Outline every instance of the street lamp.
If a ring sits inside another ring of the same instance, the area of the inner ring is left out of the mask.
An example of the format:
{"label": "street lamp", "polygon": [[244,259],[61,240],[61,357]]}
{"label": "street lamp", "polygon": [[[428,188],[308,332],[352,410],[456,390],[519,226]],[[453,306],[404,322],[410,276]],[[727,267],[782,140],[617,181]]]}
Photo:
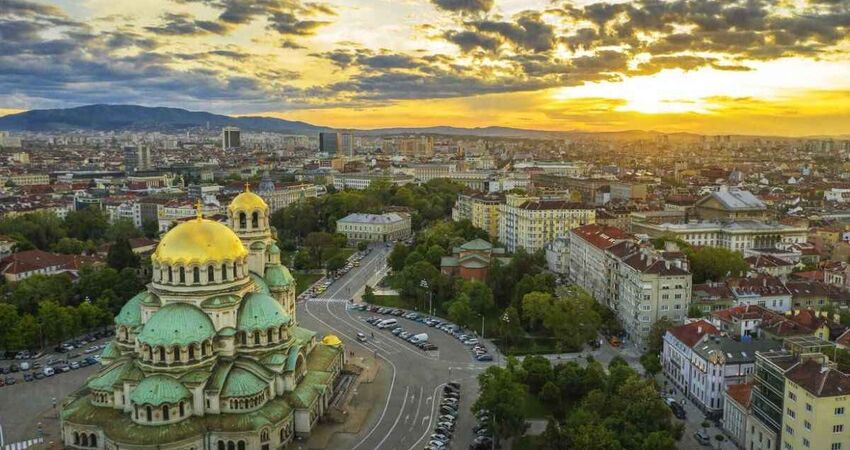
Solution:
{"label": "street lamp", "polygon": [[433,315],[432,299],[433,295],[428,283],[425,279],[422,279],[419,286],[427,290],[428,290],[429,298],[429,315]]}

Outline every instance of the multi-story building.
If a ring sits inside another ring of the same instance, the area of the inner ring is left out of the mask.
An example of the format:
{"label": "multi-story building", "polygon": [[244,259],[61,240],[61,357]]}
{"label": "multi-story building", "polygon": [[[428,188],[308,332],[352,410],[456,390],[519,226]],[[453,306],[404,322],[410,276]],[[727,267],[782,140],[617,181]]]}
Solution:
{"label": "multi-story building", "polygon": [[241,147],[241,132],[239,128],[235,127],[224,127],[222,130],[222,150],[237,149]]}
{"label": "multi-story building", "polygon": [[521,247],[530,253],[544,248],[546,244],[558,237],[565,236],[571,229],[595,222],[595,209],[583,205],[562,200],[551,200],[508,194],[506,198],[506,202],[499,206],[499,241],[503,243],[509,252],[514,252]]}
{"label": "multi-story building", "polygon": [[273,213],[290,205],[304,200],[308,198],[314,198],[318,197],[320,190],[325,190],[316,185],[308,183],[278,184],[273,182],[268,176],[264,176],[257,189],[257,193],[269,206]]}
{"label": "multi-story building", "polygon": [[129,145],[123,147],[123,152],[125,172],[128,174],[133,174],[139,171],[146,171],[151,169],[152,165],[150,148],[146,145]]}
{"label": "multi-story building", "polygon": [[727,387],[724,393],[722,426],[724,431],[733,443],[739,448],[744,448],[747,438],[747,423],[749,419],[750,411],[751,397],[753,385],[750,381],[745,383],[731,384]]}
{"label": "multi-story building", "polygon": [[569,261],[570,263],[569,252],[570,245],[569,240],[569,235],[563,237],[559,237],[546,245],[545,252],[545,256],[547,267],[550,271],[559,275],[569,275]]}
{"label": "multi-story building", "polygon": [[632,238],[621,229],[592,224],[572,229],[569,234],[569,248],[568,252],[569,264],[569,280],[585,289],[598,301],[613,309],[616,307],[613,297],[614,292],[609,287],[610,282],[615,276],[609,265],[610,254],[606,254],[606,250],[619,243]]}
{"label": "multi-story building", "polygon": [[736,278],[727,280],[727,284],[732,292],[736,305],[757,305],[778,312],[785,312],[790,310],[792,305],[792,295],[781,279],[765,275],[761,275],[751,278]]}
{"label": "multi-story building", "polygon": [[804,227],[770,223],[753,220],[740,220],[732,222],[703,222],[654,224],[649,222],[632,222],[632,231],[636,233],[643,233],[653,237],[667,236],[677,238],[695,246],[704,246],[719,247],[742,253],[746,250],[772,248],[806,243],[808,229]]}
{"label": "multi-story building", "polygon": [[38,173],[19,173],[10,175],[3,180],[4,183],[11,183],[16,186],[46,185],[50,183],[50,179],[48,174]]}
{"label": "multi-story building", "polygon": [[692,368],[691,386],[687,393],[697,406],[709,415],[718,416],[722,415],[724,394],[728,385],[741,383],[747,380],[754,372],[756,353],[779,349],[783,346],[781,342],[771,339],[759,339],[747,338],[736,340],[726,336],[713,335],[704,337],[694,346],[691,361]]}
{"label": "multi-story building", "polygon": [[332,183],[335,189],[340,190],[348,189],[363,190],[369,187],[374,180],[383,180],[397,186],[414,183],[415,179],[413,176],[400,174],[368,173],[344,173],[333,175]]}
{"label": "multi-story building", "polygon": [[489,195],[480,193],[473,194],[459,194],[456,202],[452,210],[452,218],[454,221],[465,220],[469,220],[475,227],[486,231],[491,238],[498,238],[499,234],[499,206],[505,201],[504,196],[496,194]]}
{"label": "multi-story building", "polygon": [[736,221],[747,220],[765,220],[769,219],[769,213],[766,205],[749,191],[722,186],[716,191],[710,193],[695,203],[693,210],[697,217],[703,220]]}
{"label": "multi-story building", "polygon": [[718,329],[706,321],[698,320],[690,323],[672,327],[665,332],[662,341],[662,352],[660,357],[663,372],[679,392],[687,397],[691,384],[691,360],[694,346],[706,335],[713,335],[718,333]]}
{"label": "multi-story building", "polygon": [[434,142],[432,136],[422,136],[418,137],[399,139],[398,144],[399,154],[403,156],[412,157],[430,157],[434,155]]}
{"label": "multi-story building", "polygon": [[834,365],[822,360],[807,359],[793,367],[784,374],[786,379],[784,392],[785,406],[781,436],[783,450],[810,449],[840,450],[850,448],[850,375],[837,370]]}
{"label": "multi-story building", "polygon": [[389,242],[406,239],[411,236],[411,227],[410,216],[402,213],[370,214],[354,213],[336,221],[336,232],[345,235],[350,243],[364,242]]}

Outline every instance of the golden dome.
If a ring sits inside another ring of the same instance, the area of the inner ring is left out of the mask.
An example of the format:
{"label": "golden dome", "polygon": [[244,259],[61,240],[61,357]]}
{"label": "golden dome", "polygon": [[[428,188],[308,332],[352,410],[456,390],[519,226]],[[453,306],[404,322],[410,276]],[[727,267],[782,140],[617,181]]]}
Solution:
{"label": "golden dome", "polygon": [[165,234],[157,247],[152,259],[162,264],[183,264],[234,261],[245,257],[248,253],[238,236],[228,227],[218,222],[201,218],[196,218],[179,224]]}
{"label": "golden dome", "polygon": [[261,210],[268,210],[268,205],[260,196],[250,191],[248,186],[246,183],[246,190],[235,197],[228,207],[229,211],[250,211],[258,209]]}
{"label": "golden dome", "polygon": [[337,336],[333,335],[327,335],[322,339],[322,343],[325,345],[332,346],[338,346],[342,344],[342,342]]}

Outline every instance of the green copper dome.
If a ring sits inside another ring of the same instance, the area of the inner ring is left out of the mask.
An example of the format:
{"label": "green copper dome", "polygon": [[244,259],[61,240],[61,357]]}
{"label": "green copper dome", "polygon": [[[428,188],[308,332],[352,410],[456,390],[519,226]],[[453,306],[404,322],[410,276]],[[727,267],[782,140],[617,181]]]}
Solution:
{"label": "green copper dome", "polygon": [[280,254],[281,252],[280,248],[275,244],[277,243],[272,243],[270,247],[268,248],[268,252],[271,254]]}
{"label": "green copper dome", "polygon": [[269,287],[285,287],[290,285],[294,280],[294,278],[286,267],[282,265],[275,264],[266,266],[265,275],[265,279]]}
{"label": "green copper dome", "polygon": [[267,284],[263,277],[253,272],[249,272],[249,275],[252,280],[257,288],[257,291],[261,293],[269,294],[270,292]]}
{"label": "green copper dome", "polygon": [[134,389],[130,395],[130,400],[137,405],[149,404],[154,406],[158,406],[164,404],[173,404],[185,399],[191,398],[191,392],[174,378],[164,375],[154,375],[144,378],[139,385]]}
{"label": "green copper dome", "polygon": [[138,338],[140,342],[154,346],[161,345],[165,346],[174,345],[185,346],[192,343],[199,343],[216,335],[214,325],[205,313],[193,305],[182,303],[176,303],[167,305],[155,313],[145,324]]}
{"label": "green copper dome", "polygon": [[252,373],[244,369],[235,367],[229,373],[224,385],[221,396],[225,398],[234,397],[243,397],[256,395],[264,390],[268,387],[267,383]]}
{"label": "green copper dome", "polygon": [[237,330],[248,331],[277,327],[289,323],[291,319],[289,315],[285,313],[282,307],[274,298],[267,294],[254,292],[247,295],[243,298],[238,314],[237,325]]}
{"label": "green copper dome", "polygon": [[146,291],[142,291],[127,301],[118,314],[114,319],[115,324],[130,327],[141,325],[141,305],[145,298],[150,294]]}

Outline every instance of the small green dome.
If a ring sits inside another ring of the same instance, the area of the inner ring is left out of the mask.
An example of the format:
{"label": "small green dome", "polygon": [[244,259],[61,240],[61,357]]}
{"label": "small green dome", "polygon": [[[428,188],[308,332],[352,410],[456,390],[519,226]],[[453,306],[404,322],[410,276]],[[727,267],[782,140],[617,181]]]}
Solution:
{"label": "small green dome", "polygon": [[216,335],[214,326],[210,319],[203,311],[192,305],[184,303],[174,303],[166,306],[153,314],[145,324],[138,338],[140,342],[154,346],[161,345],[165,346],[172,345],[185,346],[192,343],[199,343],[212,338]]}
{"label": "small green dome", "polygon": [[263,242],[259,241],[252,243],[250,247],[252,251],[253,250],[265,250],[265,245]]}
{"label": "small green dome", "polygon": [[115,324],[121,326],[133,327],[141,324],[141,305],[145,298],[150,295],[148,291],[142,291],[127,301],[118,314],[114,319]]}
{"label": "small green dome", "polygon": [[185,399],[191,398],[191,392],[177,380],[169,376],[163,375],[153,375],[143,379],[139,385],[134,389],[130,395],[130,400],[137,405],[149,404],[154,406],[158,406],[164,404],[173,404]]}
{"label": "small green dome", "polygon": [[254,292],[246,295],[243,299],[238,312],[237,327],[238,330],[249,331],[260,329],[266,329],[283,325],[288,324],[291,319],[289,315],[285,313],[282,307],[274,298],[267,294]]}
{"label": "small green dome", "polygon": [[272,243],[270,247],[268,248],[268,252],[271,254],[280,254],[281,252],[280,248],[275,244],[277,243]]}
{"label": "small green dome", "polygon": [[224,398],[253,396],[261,392],[267,388],[268,384],[252,373],[244,369],[235,367],[229,373],[224,385],[221,396]]}
{"label": "small green dome", "polygon": [[117,350],[112,341],[108,342],[102,351],[101,356],[103,358],[116,358],[121,356],[121,353]]}
{"label": "small green dome", "polygon": [[285,266],[277,264],[267,265],[265,272],[265,279],[269,287],[285,287],[290,285],[294,280],[294,278]]}
{"label": "small green dome", "polygon": [[267,294],[271,294],[269,288],[266,282],[263,277],[254,272],[249,272],[249,275],[252,280],[257,288],[258,292]]}

